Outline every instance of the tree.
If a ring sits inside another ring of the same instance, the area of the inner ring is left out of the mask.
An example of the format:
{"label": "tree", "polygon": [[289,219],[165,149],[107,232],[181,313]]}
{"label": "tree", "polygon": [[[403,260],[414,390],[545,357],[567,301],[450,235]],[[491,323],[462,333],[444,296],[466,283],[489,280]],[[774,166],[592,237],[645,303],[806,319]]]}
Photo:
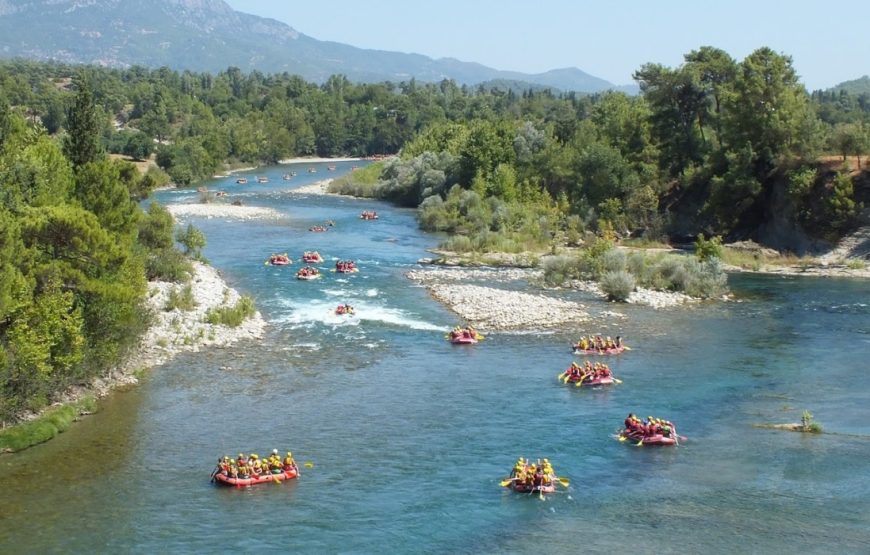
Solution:
{"label": "tree", "polygon": [[870,133],[864,125],[860,123],[845,123],[837,125],[834,129],[832,139],[833,145],[842,156],[845,164],[848,155],[852,155],[857,157],[858,170],[861,166],[861,155],[865,153],[870,147]]}
{"label": "tree", "polygon": [[740,64],[733,94],[728,95],[725,105],[726,133],[729,137],[728,144],[737,150],[749,144],[755,156],[754,164],[757,175],[765,175],[783,155],[795,154],[815,139],[810,134],[813,128],[807,121],[815,119],[806,91],[799,81],[790,57],[776,53],[765,46],[753,52]]}
{"label": "tree", "polygon": [[120,237],[127,237],[132,239],[136,226],[136,222],[139,211],[137,205],[132,201],[129,189],[121,179],[119,165],[106,158],[98,162],[89,163],[79,168],[75,176],[76,185],[75,196],[84,208],[96,215],[102,227]]}
{"label": "tree", "polygon": [[184,254],[193,258],[197,259],[202,257],[201,251],[206,245],[206,236],[199,230],[190,223],[184,231],[178,230],[176,236],[176,240],[184,246]]}
{"label": "tree", "polygon": [[708,46],[703,46],[698,50],[694,50],[685,56],[686,65],[689,70],[695,73],[706,94],[708,107],[706,114],[699,112],[698,127],[703,127],[706,121],[710,121],[715,129],[717,139],[721,147],[722,135],[722,106],[724,97],[730,92],[737,75],[737,63],[723,50]]}
{"label": "tree", "polygon": [[68,112],[67,117],[67,135],[64,141],[64,152],[74,167],[82,166],[87,163],[97,161],[101,156],[100,135],[101,127],[98,119],[90,86],[87,80],[80,79],[78,85],[78,91],[75,98],[74,104]]}
{"label": "tree", "polygon": [[136,160],[145,160],[150,157],[154,150],[154,142],[149,136],[141,132],[136,132],[128,134],[126,142],[122,150],[123,154],[127,155]]}
{"label": "tree", "polygon": [[681,175],[689,166],[699,163],[703,158],[705,139],[702,122],[706,107],[706,99],[703,87],[698,80],[696,73],[685,68],[675,70],[656,64],[646,64],[634,75],[651,109],[652,132],[660,145],[661,151],[660,167],[669,171],[673,175]]}

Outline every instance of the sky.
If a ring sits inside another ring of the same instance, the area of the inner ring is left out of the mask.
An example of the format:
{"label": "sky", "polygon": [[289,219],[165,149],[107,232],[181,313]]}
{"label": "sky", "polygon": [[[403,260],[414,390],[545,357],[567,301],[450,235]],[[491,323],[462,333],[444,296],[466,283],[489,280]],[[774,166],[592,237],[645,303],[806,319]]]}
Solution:
{"label": "sky", "polygon": [[442,0],[419,3],[407,0],[329,0],[322,3],[296,0],[225,0],[236,10],[276,19],[315,39],[336,41],[359,47],[423,54],[434,58],[451,57],[500,69],[536,73],[563,67],[574,67],[618,85],[632,83],[632,73],[645,63],[654,62],[674,67],[683,62],[683,55],[705,44],[721,48],[739,61],[762,45],[791,56],[802,81],[809,90],[826,88],[870,73],[870,34],[865,34],[870,10],[870,2],[851,0],[812,1],[808,0],[694,0],[623,1],[551,0]]}

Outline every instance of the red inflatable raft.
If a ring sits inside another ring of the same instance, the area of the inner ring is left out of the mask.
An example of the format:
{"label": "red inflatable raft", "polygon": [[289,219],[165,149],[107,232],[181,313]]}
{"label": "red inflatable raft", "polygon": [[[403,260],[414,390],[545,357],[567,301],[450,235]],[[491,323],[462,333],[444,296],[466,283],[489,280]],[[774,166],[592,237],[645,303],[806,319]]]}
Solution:
{"label": "red inflatable raft", "polygon": [[[615,378],[611,375],[603,377],[596,378],[589,380],[590,379],[583,380],[581,387],[592,387],[597,386],[610,385],[616,383]],[[580,381],[578,377],[569,376],[565,382],[575,384]]]}
{"label": "red inflatable raft", "polygon": [[645,436],[641,434],[624,430],[619,437],[632,442],[639,442],[643,445],[660,446],[672,446],[679,445],[679,441],[685,441],[687,438],[675,434],[667,436],[659,433],[652,435]]}
{"label": "red inflatable raft", "polygon": [[214,474],[215,481],[222,484],[233,486],[249,486],[293,479],[298,478],[298,468],[295,465],[276,474],[270,473],[244,478],[233,478],[222,473]]}
{"label": "red inflatable raft", "polygon": [[461,336],[451,337],[449,341],[453,344],[462,345],[470,345],[479,343],[476,338],[468,336],[464,336],[460,335]]}
{"label": "red inflatable raft", "polygon": [[573,353],[576,355],[614,355],[622,353],[626,350],[625,346],[615,348],[599,350],[600,349],[585,349],[587,350],[580,349],[577,345],[573,345]]}

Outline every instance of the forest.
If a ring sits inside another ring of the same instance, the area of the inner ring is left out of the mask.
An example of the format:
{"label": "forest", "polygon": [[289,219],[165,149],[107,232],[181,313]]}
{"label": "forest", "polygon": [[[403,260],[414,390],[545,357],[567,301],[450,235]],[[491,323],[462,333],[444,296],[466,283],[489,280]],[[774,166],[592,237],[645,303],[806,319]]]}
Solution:
{"label": "forest", "polygon": [[[684,63],[675,68],[649,63],[636,70],[641,96],[612,92],[595,95],[458,86],[453,81],[360,84],[336,75],[319,85],[288,74],[243,73],[234,67],[217,74],[142,68],[117,69],[15,61],[0,64],[0,422],[47,405],[56,391],[98,375],[119,361],[148,323],[140,305],[148,279],[184,280],[189,268],[176,243],[171,216],[162,208],[139,209],[151,189],[171,182],[186,187],[234,165],[271,164],[293,156],[356,156],[400,154],[335,182],[334,190],[418,207],[421,227],[451,233],[445,247],[458,252],[525,252],[583,243],[589,236],[656,241],[722,237],[765,239],[776,247],[799,249],[816,241],[833,241],[856,225],[868,192],[865,155],[870,147],[870,93],[843,90],[806,92],[788,56],[763,47],[738,62],[717,48],[702,47],[685,55]],[[159,166],[142,175],[131,163],[109,159],[108,152],[138,160],[154,159]]]}

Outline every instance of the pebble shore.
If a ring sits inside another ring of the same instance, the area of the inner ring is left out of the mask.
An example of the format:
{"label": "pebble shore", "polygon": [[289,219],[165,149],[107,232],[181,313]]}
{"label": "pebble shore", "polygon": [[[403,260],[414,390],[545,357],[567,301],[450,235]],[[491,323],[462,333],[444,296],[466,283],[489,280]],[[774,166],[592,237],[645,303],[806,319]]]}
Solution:
{"label": "pebble shore", "polygon": [[176,204],[168,205],[167,208],[172,215],[177,219],[182,219],[186,217],[193,217],[218,218],[244,220],[261,219],[277,219],[282,217],[281,213],[269,208],[250,206],[238,206],[230,204],[226,204],[208,203],[209,204]]}

